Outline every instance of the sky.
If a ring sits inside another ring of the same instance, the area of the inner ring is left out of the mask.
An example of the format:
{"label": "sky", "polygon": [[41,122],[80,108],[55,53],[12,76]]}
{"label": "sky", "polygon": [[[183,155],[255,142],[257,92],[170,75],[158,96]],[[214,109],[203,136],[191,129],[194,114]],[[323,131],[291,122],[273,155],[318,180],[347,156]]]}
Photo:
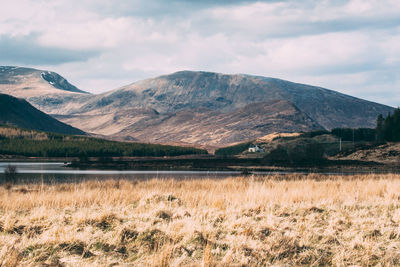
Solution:
{"label": "sky", "polygon": [[362,98],[396,107],[400,105],[400,0],[303,0],[274,1],[208,0],[5,0],[0,0],[0,65],[23,66],[55,71],[81,89],[94,93],[100,93],[126,85],[136,81],[182,70],[198,70],[234,74],[239,73],[278,78],[323,87]]}

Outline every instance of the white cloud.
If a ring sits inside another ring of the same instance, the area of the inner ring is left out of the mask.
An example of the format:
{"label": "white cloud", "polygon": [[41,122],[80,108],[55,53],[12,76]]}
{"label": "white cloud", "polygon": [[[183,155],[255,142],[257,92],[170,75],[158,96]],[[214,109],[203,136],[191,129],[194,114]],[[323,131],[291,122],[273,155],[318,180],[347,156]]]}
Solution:
{"label": "white cloud", "polygon": [[[57,24],[53,26],[49,26],[38,39],[39,43],[46,46],[53,46],[62,48],[77,49],[103,49],[116,48],[124,42],[132,40],[132,37],[135,36],[135,30],[140,29],[140,24],[129,18],[106,18],[102,19],[96,19],[84,22],[73,22],[62,24]],[[67,40],[74,40],[71,42]]]}

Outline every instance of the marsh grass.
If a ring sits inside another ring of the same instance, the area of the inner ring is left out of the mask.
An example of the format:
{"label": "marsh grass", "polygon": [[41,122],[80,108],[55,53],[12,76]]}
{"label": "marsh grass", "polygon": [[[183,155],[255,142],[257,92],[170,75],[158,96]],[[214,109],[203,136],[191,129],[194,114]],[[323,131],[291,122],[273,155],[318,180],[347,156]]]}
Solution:
{"label": "marsh grass", "polygon": [[114,180],[46,185],[29,184],[13,186],[12,190],[0,189],[0,266],[203,266],[243,266],[286,265],[322,266],[371,265],[395,266],[400,264],[400,175],[382,175],[333,176],[313,175],[290,175],[282,176],[192,180],[156,179],[145,181]]}

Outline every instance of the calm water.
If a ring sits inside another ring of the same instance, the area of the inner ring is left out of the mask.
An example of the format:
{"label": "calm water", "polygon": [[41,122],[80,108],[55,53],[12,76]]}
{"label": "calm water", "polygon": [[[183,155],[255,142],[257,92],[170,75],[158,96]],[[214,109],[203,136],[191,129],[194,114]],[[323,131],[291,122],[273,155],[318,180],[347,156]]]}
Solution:
{"label": "calm water", "polygon": [[[154,170],[150,171],[136,170],[125,170],[121,171],[117,170],[82,170],[65,167],[63,162],[0,162],[0,179],[4,179],[4,170],[9,165],[16,166],[17,170],[17,177],[19,181],[34,182],[75,182],[84,180],[99,179],[137,179],[139,180],[157,178],[164,179],[176,178],[174,179],[189,179],[212,178],[222,178],[240,176],[242,172],[236,171],[160,171]],[[368,171],[339,172],[319,172],[327,175],[352,175],[357,174],[380,173],[382,172]],[[293,173],[294,172],[276,171],[271,172],[253,172],[254,175],[262,175],[260,176],[283,174]],[[297,171],[298,174],[307,174],[308,172]],[[392,169],[381,173],[394,172]]]}
{"label": "calm water", "polygon": [[35,181],[39,182],[74,181],[94,179],[133,179],[170,178],[179,178],[183,179],[198,178],[222,178],[240,175],[240,172],[226,171],[153,171],[125,170],[121,171],[117,170],[83,170],[68,168],[64,166],[64,163],[60,162],[0,162],[0,178],[4,178],[4,170],[9,165],[16,166],[18,179],[25,181]]}

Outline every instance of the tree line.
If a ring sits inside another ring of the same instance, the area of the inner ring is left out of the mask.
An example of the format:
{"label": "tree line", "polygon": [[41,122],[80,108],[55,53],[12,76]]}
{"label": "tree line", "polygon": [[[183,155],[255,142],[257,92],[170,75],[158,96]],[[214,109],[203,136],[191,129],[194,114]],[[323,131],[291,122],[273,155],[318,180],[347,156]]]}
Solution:
{"label": "tree line", "polygon": [[8,135],[0,133],[0,154],[11,155],[18,155],[32,157],[112,157],[131,156],[135,157],[150,156],[158,157],[167,156],[174,156],[194,154],[207,154],[206,150],[189,147],[184,147],[154,144],[134,143],[120,142],[88,137],[77,136],[40,132],[45,134],[48,138],[41,139],[29,137],[20,133],[12,138]]}
{"label": "tree line", "polygon": [[375,129],[365,128],[354,129],[350,128],[340,128],[334,129],[330,132],[337,136],[342,138],[343,141],[364,141],[381,143],[384,142],[400,142],[400,108],[396,108],[393,113],[389,113],[385,118],[381,113],[377,119],[377,124]]}

